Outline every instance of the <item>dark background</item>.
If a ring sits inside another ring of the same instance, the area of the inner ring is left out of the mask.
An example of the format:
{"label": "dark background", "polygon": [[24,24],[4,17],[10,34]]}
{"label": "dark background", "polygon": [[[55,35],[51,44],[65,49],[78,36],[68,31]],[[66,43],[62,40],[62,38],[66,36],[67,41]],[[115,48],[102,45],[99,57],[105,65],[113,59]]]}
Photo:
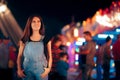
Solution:
{"label": "dark background", "polygon": [[60,33],[61,28],[65,25],[70,23],[72,20],[72,16],[76,17],[75,18],[75,22],[82,22],[82,21],[87,19],[88,17],[92,17],[95,13],[95,12],[101,8],[102,9],[104,9],[110,6],[112,2],[113,1],[117,1],[115,0],[6,0],[8,8],[10,9],[13,15],[22,29],[24,29],[24,27],[26,23],[28,16],[32,14],[37,13],[41,15],[42,16],[46,27],[51,36],[52,36],[56,34]]}

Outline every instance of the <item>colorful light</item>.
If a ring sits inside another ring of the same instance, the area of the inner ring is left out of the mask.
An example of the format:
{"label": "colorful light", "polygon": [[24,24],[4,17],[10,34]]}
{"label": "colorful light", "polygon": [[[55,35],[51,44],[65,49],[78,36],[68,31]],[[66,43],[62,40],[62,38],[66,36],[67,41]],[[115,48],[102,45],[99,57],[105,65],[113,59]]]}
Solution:
{"label": "colorful light", "polygon": [[74,37],[78,37],[79,32],[77,28],[75,28],[74,31]]}
{"label": "colorful light", "polygon": [[79,58],[79,54],[75,54],[75,60],[77,61]]}
{"label": "colorful light", "polygon": [[98,49],[98,45],[96,45],[96,49]]}
{"label": "colorful light", "polygon": [[98,38],[107,38],[107,36],[111,36],[109,37],[114,38],[114,35],[110,34],[98,34]]}
{"label": "colorful light", "polygon": [[75,61],[75,65],[79,65],[79,61]]}
{"label": "colorful light", "polygon": [[108,27],[113,27],[112,23],[110,23],[110,18],[106,15],[102,16],[98,15],[97,17],[96,15],[96,22],[97,22],[102,25]]}
{"label": "colorful light", "polygon": [[116,29],[116,32],[120,32],[120,29]]}
{"label": "colorful light", "polygon": [[0,13],[5,12],[7,8],[7,6],[3,4],[1,5],[0,6]]}
{"label": "colorful light", "polygon": [[85,42],[85,39],[83,38],[78,38],[77,41],[81,42]]}
{"label": "colorful light", "polygon": [[66,45],[69,46],[72,44],[69,42],[67,42]]}
{"label": "colorful light", "polygon": [[80,51],[79,48],[75,48],[75,51],[78,52]]}
{"label": "colorful light", "polygon": [[110,48],[111,49],[114,47],[111,45]]}
{"label": "colorful light", "polygon": [[74,44],[79,46],[83,44],[83,42],[80,42],[79,41],[75,42],[76,43]]}
{"label": "colorful light", "polygon": [[80,27],[81,23],[80,25],[80,22],[77,22],[76,26],[79,27]]}

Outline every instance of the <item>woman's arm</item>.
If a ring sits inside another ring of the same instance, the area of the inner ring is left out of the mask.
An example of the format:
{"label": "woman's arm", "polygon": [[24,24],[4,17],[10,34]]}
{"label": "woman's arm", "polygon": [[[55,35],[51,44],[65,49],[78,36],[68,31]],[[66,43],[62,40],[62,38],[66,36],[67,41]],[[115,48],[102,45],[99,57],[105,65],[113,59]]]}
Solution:
{"label": "woman's arm", "polygon": [[20,41],[19,50],[17,60],[17,72],[19,77],[25,77],[25,73],[24,75],[22,68],[21,67],[21,61],[24,48],[24,45],[22,41]]}
{"label": "woman's arm", "polygon": [[49,59],[48,60],[48,68],[52,69],[51,68],[52,64],[52,59],[51,46],[51,41],[49,41],[47,45],[48,55]]}
{"label": "woman's arm", "polygon": [[52,59],[51,46],[51,41],[49,41],[47,45],[48,55],[48,66],[49,67],[45,68],[44,74],[43,72],[41,75],[42,78],[46,77],[49,73],[51,69],[52,63]]}

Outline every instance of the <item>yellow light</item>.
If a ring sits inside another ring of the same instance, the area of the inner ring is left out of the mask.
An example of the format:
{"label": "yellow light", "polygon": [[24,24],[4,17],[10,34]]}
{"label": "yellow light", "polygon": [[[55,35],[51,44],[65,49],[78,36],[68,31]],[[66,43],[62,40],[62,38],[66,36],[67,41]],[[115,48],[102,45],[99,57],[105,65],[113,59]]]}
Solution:
{"label": "yellow light", "polygon": [[81,25],[80,22],[77,22],[76,26],[79,27]]}
{"label": "yellow light", "polygon": [[85,42],[85,39],[83,38],[77,38],[77,41],[81,42]]}
{"label": "yellow light", "polygon": [[100,15],[100,12],[98,11],[97,10],[96,15]]}
{"label": "yellow light", "polygon": [[0,13],[5,12],[7,8],[7,6],[3,4],[1,5],[0,6]]}
{"label": "yellow light", "polygon": [[77,28],[75,28],[74,31],[74,37],[78,37],[79,32]]}
{"label": "yellow light", "polygon": [[98,64],[93,65],[96,67],[97,65]]}
{"label": "yellow light", "polygon": [[66,45],[69,46],[72,44],[69,42],[67,42]]}
{"label": "yellow light", "polygon": [[86,21],[83,21],[83,24],[82,24],[84,28],[86,25]]}
{"label": "yellow light", "polygon": [[113,67],[116,65],[113,63],[112,66]]}
{"label": "yellow light", "polygon": [[102,16],[96,16],[96,22],[97,22],[102,25],[108,27],[113,27],[113,25],[114,24],[110,23],[110,18],[106,15]]}

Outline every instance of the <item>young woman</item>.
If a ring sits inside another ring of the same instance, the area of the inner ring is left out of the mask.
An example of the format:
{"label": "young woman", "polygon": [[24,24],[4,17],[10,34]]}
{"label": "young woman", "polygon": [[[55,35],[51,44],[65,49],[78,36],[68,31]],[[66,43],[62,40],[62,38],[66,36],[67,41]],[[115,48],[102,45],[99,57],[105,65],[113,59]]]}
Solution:
{"label": "young woman", "polygon": [[[48,60],[46,57],[44,53],[44,50],[45,46],[43,40],[45,36],[44,25],[42,19],[39,15],[33,15],[29,17],[26,24],[23,36],[19,44],[19,51],[17,59],[17,68],[18,68],[17,72],[19,77],[23,78],[23,80],[47,80],[47,76],[50,71],[52,63],[51,46],[51,41],[47,41],[49,42],[46,44],[47,49],[46,47],[48,54],[47,52],[48,56]],[[24,57],[23,62],[23,64],[22,61],[22,56]],[[21,65],[21,63],[23,67],[22,69]]]}

